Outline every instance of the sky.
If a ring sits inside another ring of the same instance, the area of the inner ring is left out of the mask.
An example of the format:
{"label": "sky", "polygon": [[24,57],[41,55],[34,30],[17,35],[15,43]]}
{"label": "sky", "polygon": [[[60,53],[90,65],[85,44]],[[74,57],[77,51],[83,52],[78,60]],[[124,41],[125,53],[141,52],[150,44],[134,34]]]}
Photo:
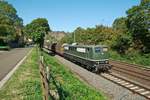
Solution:
{"label": "sky", "polygon": [[102,24],[107,26],[111,26],[114,20],[119,17],[126,16],[126,10],[127,10],[132,7],[132,6],[137,5],[140,3],[140,0],[5,0],[7,1],[15,7],[17,11],[17,13],[23,20],[25,25],[29,23],[34,19],[39,18],[47,18],[48,21],[51,29],[54,31],[60,31],[71,32],[75,30],[79,26],[84,28],[91,27],[95,27],[93,26]]}

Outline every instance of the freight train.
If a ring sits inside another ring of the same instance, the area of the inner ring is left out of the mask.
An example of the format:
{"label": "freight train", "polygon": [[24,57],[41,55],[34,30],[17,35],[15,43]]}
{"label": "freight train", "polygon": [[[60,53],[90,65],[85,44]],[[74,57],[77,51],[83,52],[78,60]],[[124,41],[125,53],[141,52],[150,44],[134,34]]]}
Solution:
{"label": "freight train", "polygon": [[72,45],[66,44],[62,45],[55,43],[54,42],[51,46],[47,46],[49,50],[50,50],[54,53],[58,54],[66,58],[71,61],[76,62],[83,65],[85,68],[91,71],[96,73],[107,72],[111,69],[111,65],[109,64],[109,60],[108,47],[104,45]]}

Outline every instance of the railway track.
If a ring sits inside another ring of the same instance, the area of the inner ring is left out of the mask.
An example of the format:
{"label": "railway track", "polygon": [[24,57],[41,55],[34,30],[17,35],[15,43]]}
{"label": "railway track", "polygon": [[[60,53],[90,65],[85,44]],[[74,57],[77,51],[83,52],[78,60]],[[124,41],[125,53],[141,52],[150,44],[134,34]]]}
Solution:
{"label": "railway track", "polygon": [[[147,98],[148,99],[150,99],[150,69],[146,68],[143,68],[143,66],[136,65],[132,64],[124,63],[126,62],[115,61],[111,60],[110,63],[112,65],[113,65],[112,69],[110,74],[106,74],[102,75],[104,77],[109,80],[114,82],[126,88],[127,88],[135,93],[136,93]],[[116,75],[112,73],[117,73]]]}
{"label": "railway track", "polygon": [[[121,86],[126,88],[134,93],[136,93],[148,99],[150,99],[150,86],[149,88],[150,84],[150,69],[142,68],[138,66],[133,64],[129,64],[124,62],[112,61],[111,59],[110,64],[114,66],[113,67],[111,71],[111,73],[104,73],[99,76],[101,76],[108,80],[112,81],[112,82],[117,84]],[[122,77],[123,76],[125,77]]]}
{"label": "railway track", "polygon": [[141,66],[130,64],[123,62],[114,61],[110,61],[110,64],[114,66],[113,67],[111,71],[115,73],[119,74],[130,79],[131,80],[132,80],[138,83],[143,85],[145,87],[150,89],[150,69],[144,68],[141,67]]}
{"label": "railway track", "polygon": [[104,73],[99,76],[101,76],[108,80],[109,80],[117,84],[126,88],[134,93],[136,93],[140,95],[146,97],[144,98],[150,99],[150,89],[143,87],[143,86],[130,81],[122,78],[113,74],[109,73]]}
{"label": "railway track", "polygon": [[147,68],[141,65],[134,64],[130,64],[126,62],[113,60],[110,60],[110,63],[114,63],[121,64],[128,66],[132,66],[132,68],[137,68],[141,70],[150,71],[150,67],[149,69],[147,65]]}

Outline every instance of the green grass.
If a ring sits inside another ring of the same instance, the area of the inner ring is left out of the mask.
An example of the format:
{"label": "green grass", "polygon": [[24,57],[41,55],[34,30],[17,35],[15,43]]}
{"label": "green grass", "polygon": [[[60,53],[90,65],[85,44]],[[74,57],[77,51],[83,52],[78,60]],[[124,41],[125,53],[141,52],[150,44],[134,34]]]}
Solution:
{"label": "green grass", "polygon": [[38,59],[39,58],[35,49],[33,49],[33,50],[27,59],[16,71],[12,76],[7,82],[2,89],[1,91],[0,89],[0,100],[42,100],[42,94],[41,83],[39,70]]}
{"label": "green grass", "polygon": [[133,64],[143,65],[143,67],[148,68],[150,68],[150,54],[148,54],[142,55],[136,52],[132,52],[128,54],[124,55],[121,55],[114,51],[110,51],[110,58],[114,60],[118,60],[127,62]]}
{"label": "green grass", "polygon": [[49,85],[51,90],[59,91],[58,92],[58,93],[60,97],[60,99],[71,100],[106,100],[106,97],[104,95],[94,88],[89,86],[89,85],[86,84],[82,81],[77,78],[77,76],[68,69],[64,65],[60,64],[60,62],[55,58],[44,53],[44,57],[47,65],[49,66],[51,75],[50,83]]}

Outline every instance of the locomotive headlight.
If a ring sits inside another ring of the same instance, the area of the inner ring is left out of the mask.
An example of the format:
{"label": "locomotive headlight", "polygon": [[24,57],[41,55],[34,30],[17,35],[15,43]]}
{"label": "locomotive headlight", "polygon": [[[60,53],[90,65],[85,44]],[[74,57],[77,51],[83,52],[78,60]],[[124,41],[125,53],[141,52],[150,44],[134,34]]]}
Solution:
{"label": "locomotive headlight", "polygon": [[107,60],[104,62],[108,64],[110,62]]}
{"label": "locomotive headlight", "polygon": [[104,55],[103,51],[101,54]]}
{"label": "locomotive headlight", "polygon": [[101,63],[99,62],[98,60],[97,64]]}

